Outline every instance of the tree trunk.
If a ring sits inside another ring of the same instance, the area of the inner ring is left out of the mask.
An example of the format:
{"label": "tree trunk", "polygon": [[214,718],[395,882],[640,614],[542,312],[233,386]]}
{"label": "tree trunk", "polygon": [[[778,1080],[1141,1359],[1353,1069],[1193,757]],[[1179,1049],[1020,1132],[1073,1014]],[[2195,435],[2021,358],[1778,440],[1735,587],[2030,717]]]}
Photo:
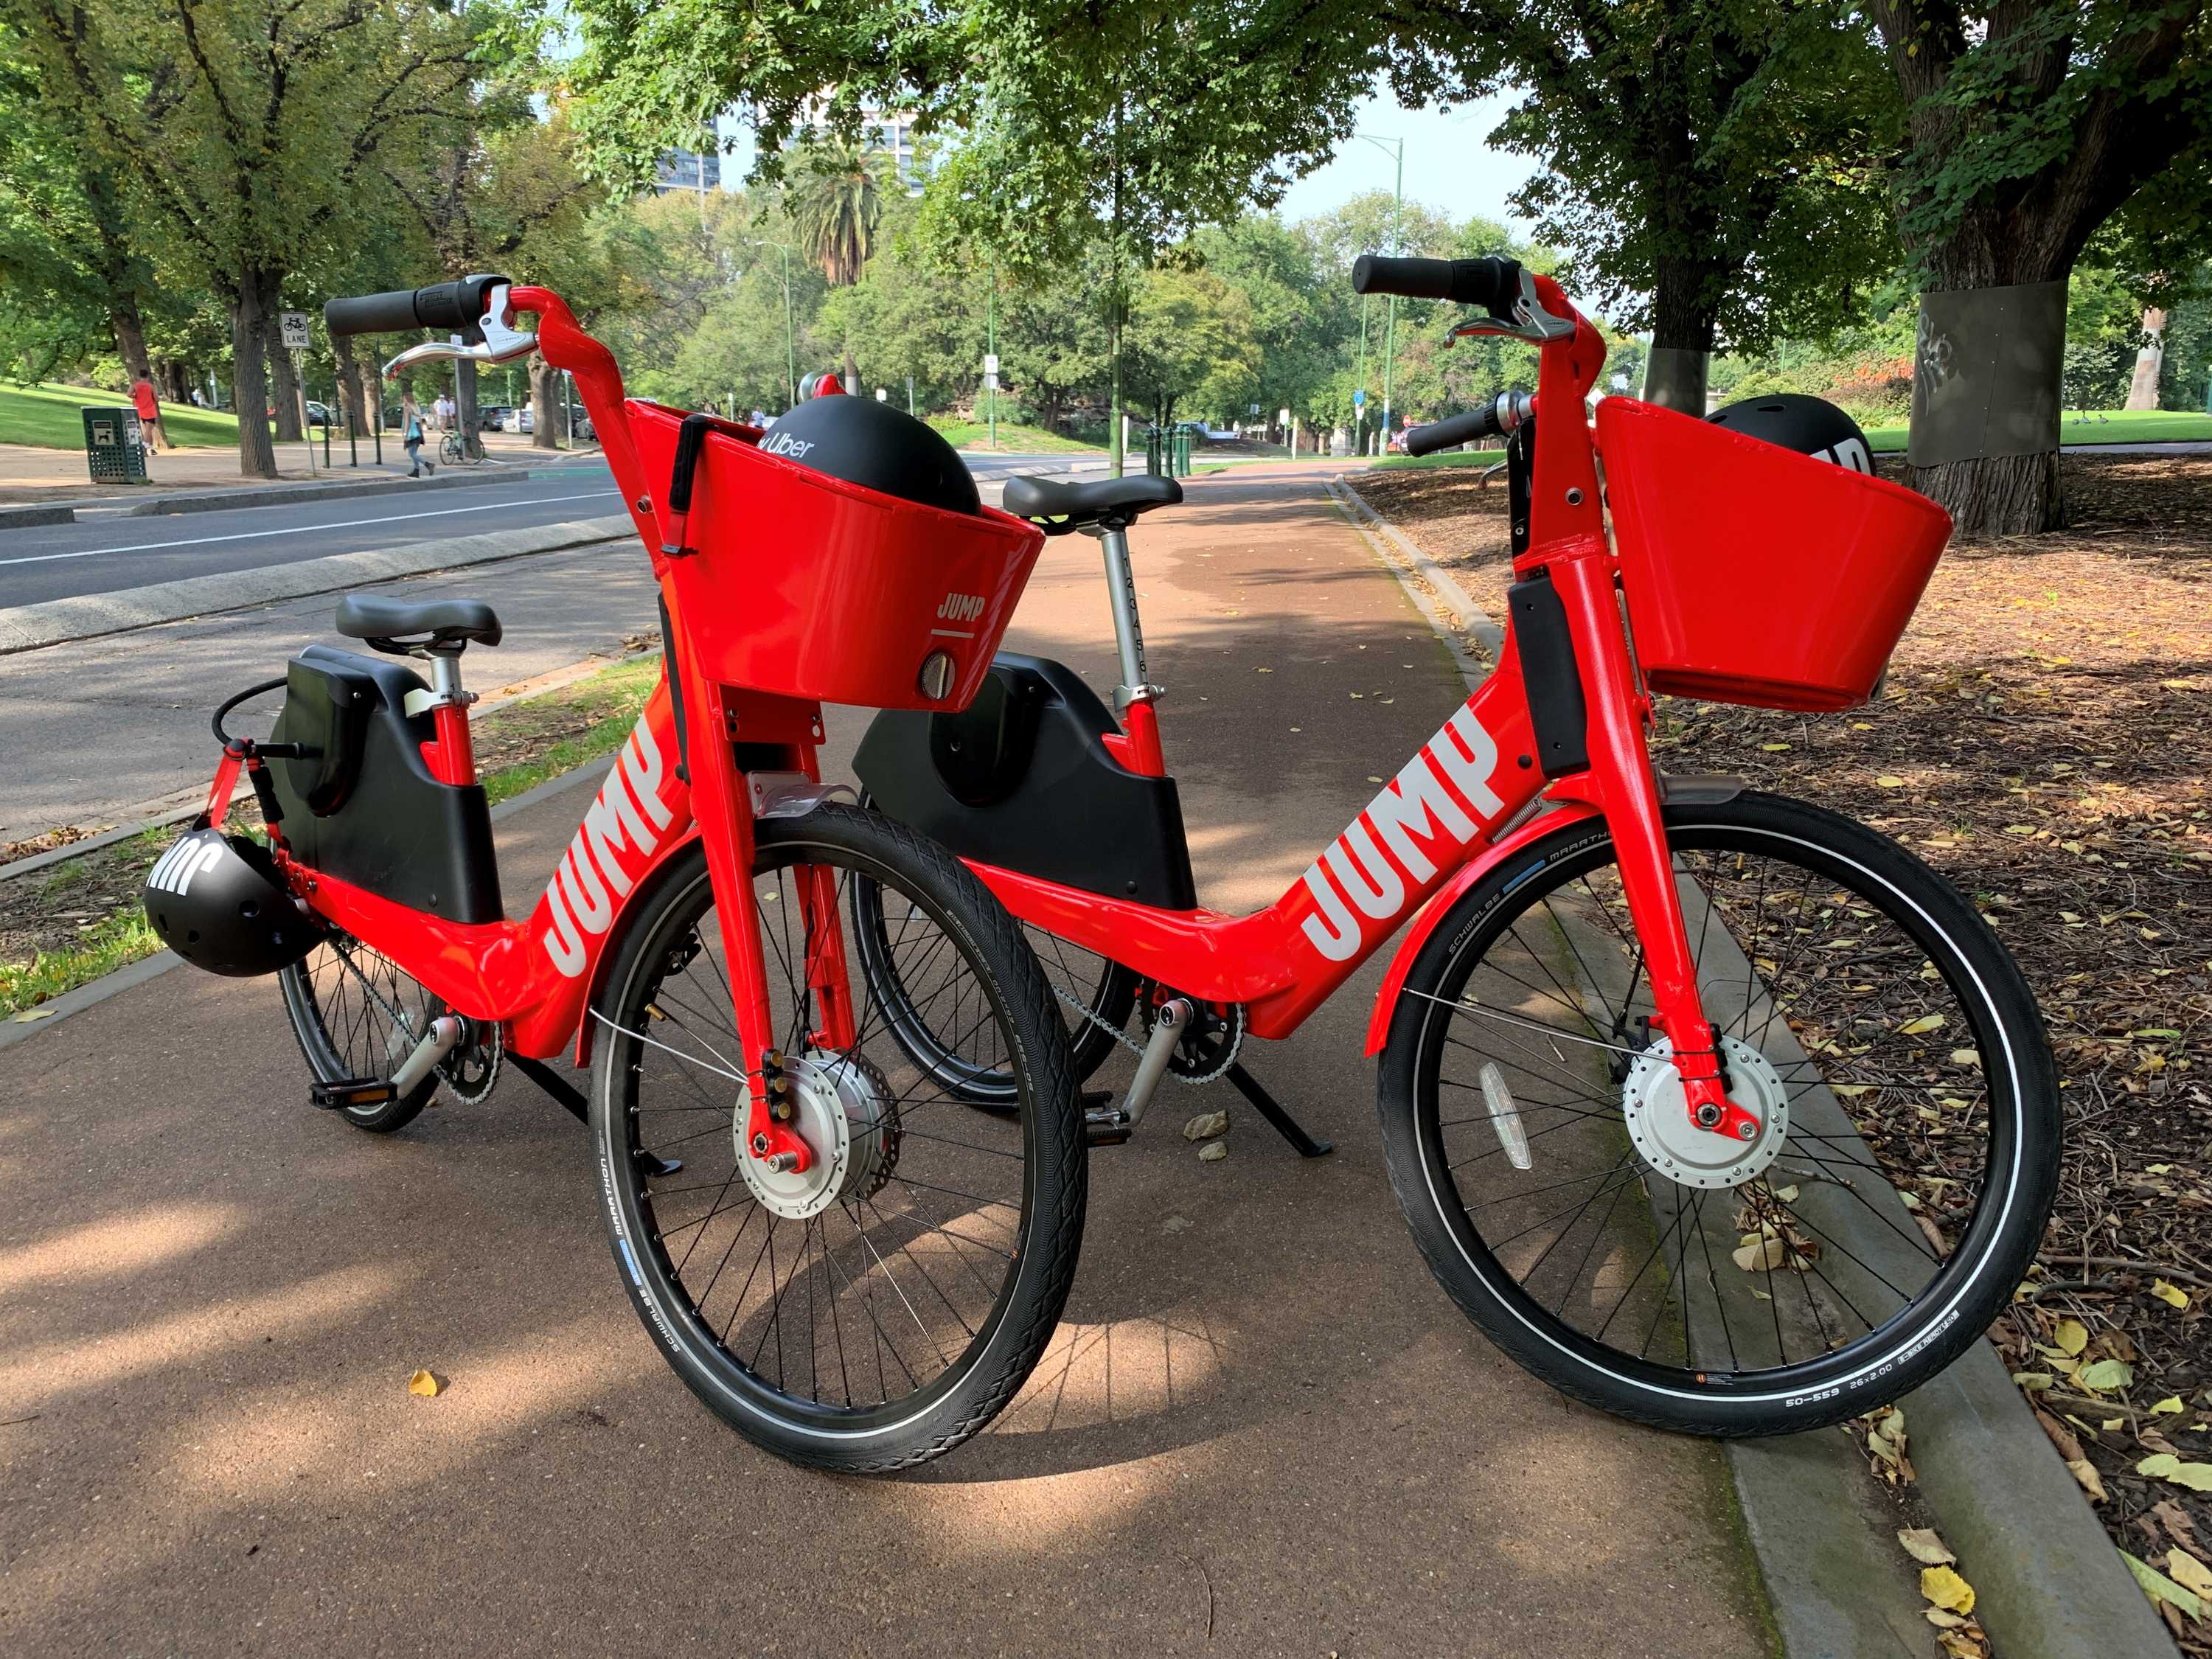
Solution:
{"label": "tree trunk", "polygon": [[856,362],[848,342],[843,349],[842,379],[845,392],[852,395],[860,395]]}
{"label": "tree trunk", "polygon": [[456,363],[454,397],[456,425],[462,434],[467,453],[481,459],[483,450],[477,419],[477,370],[475,363],[459,360]]}
{"label": "tree trunk", "polygon": [[278,443],[301,441],[303,437],[298,384],[291,354],[283,348],[277,331],[270,326],[266,331],[276,440]]}
{"label": "tree trunk", "polygon": [[151,369],[144,338],[143,324],[135,294],[125,292],[116,295],[111,305],[111,320],[112,331],[126,376],[133,385],[140,379],[151,379]]}
{"label": "tree trunk", "polygon": [[230,306],[233,343],[232,397],[239,423],[241,476],[274,479],[278,474],[266,417],[268,382],[265,351],[268,322],[277,284],[267,273],[250,268],[243,275]]}
{"label": "tree trunk", "polygon": [[2142,313],[2142,324],[2146,340],[2139,350],[2124,407],[2128,410],[2155,410],[2159,405],[2159,386],[2163,362],[2162,337],[2166,323],[2166,313],[2162,310],[2148,308]]}
{"label": "tree trunk", "polygon": [[359,359],[356,353],[353,336],[343,335],[334,337],[333,349],[337,398],[349,430],[357,436],[366,436],[371,429],[363,391]]}
{"label": "tree trunk", "polygon": [[1708,259],[1662,258],[1656,262],[1653,309],[1653,343],[1646,364],[1643,400],[1701,417],[1706,413],[1708,371],[1716,335],[1718,302],[1728,278]]}
{"label": "tree trunk", "polygon": [[528,361],[533,416],[532,443],[535,447],[551,450],[559,448],[561,434],[561,375],[542,356],[533,354]]}
{"label": "tree trunk", "polygon": [[162,400],[168,403],[185,404],[189,402],[190,374],[185,366],[176,359],[164,358],[153,362],[153,380]]}
{"label": "tree trunk", "polygon": [[1108,319],[1110,372],[1109,416],[1109,477],[1123,477],[1125,463],[1122,423],[1122,341],[1127,307],[1118,299],[1110,302]]}

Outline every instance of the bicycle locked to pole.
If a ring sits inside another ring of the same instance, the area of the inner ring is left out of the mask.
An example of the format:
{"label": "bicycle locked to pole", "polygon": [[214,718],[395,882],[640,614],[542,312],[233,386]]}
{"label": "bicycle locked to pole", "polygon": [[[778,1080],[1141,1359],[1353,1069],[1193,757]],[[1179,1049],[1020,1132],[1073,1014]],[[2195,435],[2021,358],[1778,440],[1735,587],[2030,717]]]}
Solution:
{"label": "bicycle locked to pole", "polygon": [[[1302,1154],[1325,1152],[1243,1068],[1248,1039],[1285,1038],[1407,921],[1369,1021],[1382,1141],[1395,1196],[1434,1274],[1461,1309],[1521,1364],[1577,1398],[1644,1424],[1721,1437],[1829,1425],[1905,1394],[1964,1352],[2010,1300],[2051,1210],[2060,1150],[2056,1073],[2029,989],[1974,907],[1900,845],[1844,817],[1723,779],[1668,776],[1649,753],[1655,694],[1810,712],[1851,708],[1870,697],[1949,536],[1941,507],[1875,477],[1856,426],[1815,398],[1758,398],[1703,421],[1620,398],[1587,406],[1605,346],[1555,283],[1508,261],[1364,258],[1355,265],[1355,289],[1478,307],[1452,334],[1504,336],[1539,348],[1539,387],[1410,433],[1412,453],[1504,437],[1514,580],[1498,666],[1273,906],[1242,917],[1200,908],[1141,632],[1127,533],[1142,513],[1182,499],[1172,478],[1009,482],[1006,510],[1100,544],[1121,675],[1110,708],[1061,664],[1006,653],[967,710],[880,714],[855,759],[869,801],[950,847],[1028,928],[1069,1018],[1084,1078],[1121,1047],[1140,1054],[1125,1094],[1085,1097],[1092,1144],[1126,1141],[1163,1076],[1230,1079]],[[899,907],[860,886],[860,969],[908,1052],[981,1115],[1012,1109],[1015,1079],[968,1048],[872,939],[896,927]]]}
{"label": "bicycle locked to pole", "polygon": [[[1083,1225],[1089,1145],[1126,1139],[1168,1071],[1231,1072],[1246,1040],[1285,1037],[1409,918],[1370,1023],[1384,1147],[1401,1205],[1438,1279],[1490,1336],[1535,1375],[1624,1417],[1702,1434],[1769,1433],[1829,1424],[1905,1392],[1960,1353],[2011,1295],[2049,1212],[2058,1146],[2053,1070],[2025,983],[1972,907],[1894,842],[1817,807],[1652,768],[1648,690],[1813,709],[1868,696],[1948,535],[1942,510],[1899,488],[1705,422],[1615,399],[1583,416],[1604,348],[1555,284],[1504,261],[1368,260],[1356,286],[1483,306],[1471,328],[1540,346],[1538,393],[1485,410],[1517,454],[1512,627],[1498,669],[1273,907],[1241,919],[1198,908],[1139,629],[1126,533],[1141,511],[1181,498],[1173,479],[1011,483],[1012,517],[981,508],[959,457],[916,422],[871,399],[823,395],[759,430],[624,398],[612,360],[550,292],[490,277],[331,305],[333,332],[483,324],[483,344],[413,349],[498,362],[533,349],[575,373],[661,586],[666,672],[527,921],[506,921],[469,738],[460,654],[500,636],[489,606],[348,598],[338,630],[431,672],[315,646],[264,687],[287,693],[270,743],[228,736],[206,814],[149,876],[151,921],[179,954],[217,972],[276,974],[320,1103],[370,1131],[399,1127],[436,1091],[481,1101],[507,1061],[581,1109],[549,1059],[592,1064],[588,1115],[610,1238],[633,1304],[678,1374],[727,1422],[794,1462],[878,1470],[936,1456],[990,1419],[1029,1375],[1063,1307]],[[1099,538],[1124,665],[1118,718],[1056,664],[994,653],[1043,538],[1024,517]],[[856,767],[884,814],[835,802],[817,763],[823,700],[883,708]],[[1126,1037],[1141,1056],[1119,1101],[1079,1103],[1076,1083]],[[221,830],[241,769],[267,820],[269,846]],[[1008,914],[1042,936],[1064,981],[1055,994]]]}

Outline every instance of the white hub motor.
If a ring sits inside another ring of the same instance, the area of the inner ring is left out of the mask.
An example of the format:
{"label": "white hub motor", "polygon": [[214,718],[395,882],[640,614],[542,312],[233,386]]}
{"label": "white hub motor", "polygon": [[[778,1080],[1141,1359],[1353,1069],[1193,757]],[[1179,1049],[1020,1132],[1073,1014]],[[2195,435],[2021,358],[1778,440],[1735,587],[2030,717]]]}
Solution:
{"label": "white hub motor", "polygon": [[793,1112],[787,1125],[811,1150],[812,1160],[804,1170],[777,1168],[777,1159],[756,1155],[746,1139],[747,1110],[740,1103],[733,1124],[737,1155],[745,1182],[763,1206],[778,1216],[803,1220],[821,1213],[834,1203],[859,1201],[872,1196],[886,1183],[896,1164],[899,1141],[898,1115],[887,1086],[873,1066],[852,1057],[834,1054],[793,1059],[786,1063]]}
{"label": "white hub motor", "polygon": [[1702,1127],[1694,1122],[1687,1107],[1683,1083],[1673,1061],[1671,1040],[1662,1036],[1638,1055],[1623,1085],[1623,1106],[1627,1126],[1637,1151],[1655,1170],[1680,1185],[1703,1189],[1730,1188],[1758,1176],[1771,1164],[1787,1139],[1788,1094],[1773,1065],[1757,1049],[1734,1036],[1719,1039],[1729,1081],[1729,1099],[1759,1121],[1759,1129],[1748,1141]]}

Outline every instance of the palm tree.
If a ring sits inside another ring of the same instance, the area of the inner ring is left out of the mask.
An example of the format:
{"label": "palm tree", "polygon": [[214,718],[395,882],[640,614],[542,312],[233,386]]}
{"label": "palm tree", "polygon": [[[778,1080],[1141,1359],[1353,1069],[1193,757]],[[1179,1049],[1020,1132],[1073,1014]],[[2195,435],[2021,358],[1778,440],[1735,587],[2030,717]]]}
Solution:
{"label": "palm tree", "polygon": [[[882,191],[883,161],[849,139],[831,137],[815,139],[805,147],[793,169],[785,200],[799,248],[821,269],[831,287],[854,285],[873,252],[883,210]],[[855,367],[848,344],[843,363],[848,392],[857,392]]]}

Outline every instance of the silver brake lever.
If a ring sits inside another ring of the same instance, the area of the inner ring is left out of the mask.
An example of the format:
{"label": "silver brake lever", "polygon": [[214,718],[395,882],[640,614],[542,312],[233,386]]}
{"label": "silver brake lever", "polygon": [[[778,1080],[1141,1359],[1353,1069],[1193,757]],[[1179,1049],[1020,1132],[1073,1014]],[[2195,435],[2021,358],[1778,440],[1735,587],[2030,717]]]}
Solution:
{"label": "silver brake lever", "polygon": [[399,369],[417,362],[441,360],[468,361],[488,364],[507,362],[529,354],[538,347],[536,333],[518,331],[513,325],[514,313],[509,297],[510,285],[502,283],[492,290],[487,309],[479,326],[484,337],[481,343],[471,345],[454,341],[422,343],[400,353],[384,366],[382,373],[386,379],[392,378]]}
{"label": "silver brake lever", "polygon": [[1449,337],[1511,337],[1538,345],[1573,334],[1574,319],[1555,316],[1542,307],[1537,295],[1534,276],[1524,268],[1520,273],[1520,291],[1510,306],[1511,319],[1485,318],[1454,327]]}

